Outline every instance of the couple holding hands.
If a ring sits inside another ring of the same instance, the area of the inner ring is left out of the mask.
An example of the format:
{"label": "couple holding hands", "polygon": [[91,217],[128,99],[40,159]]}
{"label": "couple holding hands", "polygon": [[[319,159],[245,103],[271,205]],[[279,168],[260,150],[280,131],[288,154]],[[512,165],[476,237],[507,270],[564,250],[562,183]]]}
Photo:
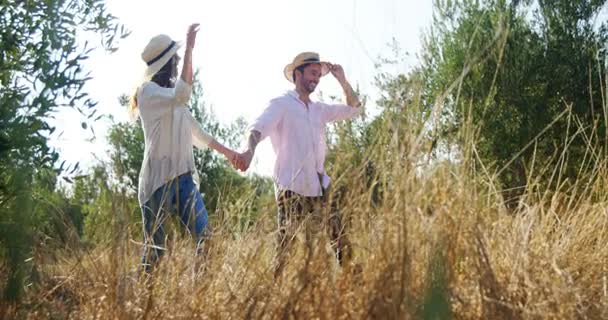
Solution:
{"label": "couple holding hands", "polygon": [[[149,272],[162,255],[165,236],[163,224],[172,210],[176,212],[197,241],[197,254],[202,246],[208,226],[208,216],[203,199],[193,180],[194,167],[193,148],[210,148],[224,155],[237,170],[246,171],[249,167],[259,142],[269,137],[275,156],[273,179],[276,193],[278,230],[278,245],[275,274],[279,274],[283,268],[287,252],[298,224],[309,217],[318,218],[321,208],[328,205],[326,194],[330,181],[325,172],[324,165],[326,149],[325,140],[325,128],[327,123],[351,118],[361,113],[360,103],[340,65],[322,61],[315,52],[305,52],[297,55],[284,69],[284,77],[294,85],[294,89],[271,100],[263,112],[253,121],[248,130],[247,149],[240,154],[224,146],[204,131],[186,107],[191,95],[193,77],[192,56],[199,24],[189,26],[181,72],[178,78],[178,65],[180,58],[177,53],[180,44],[165,35],[159,35],[151,39],[141,55],[147,65],[143,82],[138,88],[132,100],[129,113],[140,118],[145,136],[144,158],[139,177],[138,198],[141,206],[144,232],[144,244],[142,262],[145,270]],[[311,100],[310,96],[326,73],[331,73],[343,88],[347,104],[328,104]],[[351,257],[351,248],[345,235],[339,214],[333,211],[325,218],[337,259],[342,264]]]}

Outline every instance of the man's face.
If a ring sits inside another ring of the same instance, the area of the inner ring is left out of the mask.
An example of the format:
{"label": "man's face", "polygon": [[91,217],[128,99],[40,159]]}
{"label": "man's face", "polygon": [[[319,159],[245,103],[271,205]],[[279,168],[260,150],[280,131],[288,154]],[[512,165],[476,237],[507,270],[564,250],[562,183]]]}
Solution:
{"label": "man's face", "polygon": [[321,64],[315,63],[317,64],[311,64],[305,67],[302,74],[298,71],[295,72],[302,75],[296,78],[296,85],[304,89],[309,93],[313,92],[318,84],[322,75],[322,71]]}

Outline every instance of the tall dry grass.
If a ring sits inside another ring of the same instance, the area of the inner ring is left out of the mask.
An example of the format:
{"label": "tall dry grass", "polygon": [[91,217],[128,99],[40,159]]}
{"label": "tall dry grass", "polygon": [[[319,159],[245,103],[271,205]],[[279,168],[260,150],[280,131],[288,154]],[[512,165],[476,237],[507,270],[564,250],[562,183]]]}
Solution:
{"label": "tall dry grass", "polygon": [[[595,160],[595,172],[561,192],[545,191],[532,174],[515,211],[506,209],[494,177],[475,157],[474,143],[464,146],[459,158],[417,166],[425,161],[427,147],[421,127],[414,129],[397,118],[386,118],[380,135],[364,154],[364,161],[345,170],[335,180],[347,187],[341,211],[348,222],[348,234],[354,248],[353,264],[340,268],[331,253],[326,233],[320,232],[310,239],[297,242],[285,271],[277,279],[273,277],[276,207],[270,203],[250,226],[235,233],[232,221],[248,209],[243,206],[226,204],[208,246],[207,257],[193,257],[193,241],[173,232],[168,253],[151,278],[137,273],[140,253],[139,239],[129,239],[124,216],[130,213],[118,202],[114,207],[113,241],[86,252],[66,252],[56,261],[40,267],[41,286],[29,289],[27,304],[8,312],[16,317],[67,319],[221,319],[278,318],[357,319],[366,318],[395,319],[608,319],[608,199],[606,195],[608,177],[605,160]],[[339,155],[337,163],[352,161],[347,151]],[[370,176],[369,162],[379,169]]]}

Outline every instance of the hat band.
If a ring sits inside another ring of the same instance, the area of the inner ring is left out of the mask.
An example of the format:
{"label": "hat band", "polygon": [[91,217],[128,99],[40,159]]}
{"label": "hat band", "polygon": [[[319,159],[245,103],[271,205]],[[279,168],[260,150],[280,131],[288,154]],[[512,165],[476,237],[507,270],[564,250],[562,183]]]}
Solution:
{"label": "hat band", "polygon": [[310,63],[316,62],[320,62],[321,61],[317,58],[306,58],[308,59],[304,59],[303,62]]}
{"label": "hat band", "polygon": [[176,42],[174,41],[172,41],[170,45],[162,52],[157,56],[151,60],[147,62],[148,67],[149,66],[161,59],[161,58],[175,46]]}

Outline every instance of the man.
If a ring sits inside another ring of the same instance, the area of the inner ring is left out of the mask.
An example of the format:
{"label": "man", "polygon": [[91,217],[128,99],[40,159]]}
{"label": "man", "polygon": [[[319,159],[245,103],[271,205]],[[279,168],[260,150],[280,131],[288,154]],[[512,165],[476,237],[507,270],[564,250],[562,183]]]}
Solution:
{"label": "man", "polygon": [[[270,138],[276,156],[273,177],[275,184],[279,228],[277,264],[274,276],[280,274],[285,263],[285,257],[290,245],[295,224],[305,219],[318,219],[321,207],[327,205],[327,190],[330,180],[325,171],[324,165],[326,149],[325,138],[325,128],[327,123],[351,118],[361,113],[360,103],[346,77],[343,69],[340,65],[321,61],[318,54],[313,52],[305,52],[298,55],[284,69],[285,78],[296,85],[294,89],[272,100],[264,111],[251,125],[248,141],[248,149],[237,157],[237,167],[244,172],[249,167],[259,142],[267,137]],[[310,98],[321,78],[330,71],[342,87],[346,98],[347,105],[337,104],[332,105],[314,101]],[[341,265],[351,256],[351,249],[344,234],[340,217],[336,212],[332,212],[328,220],[330,236],[338,260]]]}

